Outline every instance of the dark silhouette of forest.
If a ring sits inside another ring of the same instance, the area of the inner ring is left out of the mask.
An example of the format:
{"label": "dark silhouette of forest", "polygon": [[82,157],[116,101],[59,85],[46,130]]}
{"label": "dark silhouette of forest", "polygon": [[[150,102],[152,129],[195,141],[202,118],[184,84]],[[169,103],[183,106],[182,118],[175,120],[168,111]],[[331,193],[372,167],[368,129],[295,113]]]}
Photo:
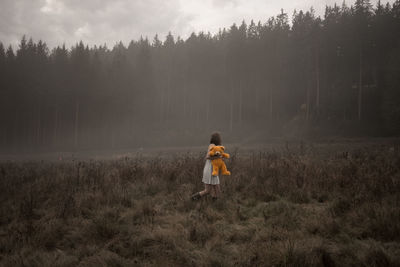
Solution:
{"label": "dark silhouette of forest", "polygon": [[111,49],[104,45],[90,47],[81,42],[69,49],[62,45],[50,50],[44,41],[35,42],[23,36],[17,49],[0,44],[0,149],[7,152],[24,151],[82,149],[112,149],[148,146],[193,144],[216,129],[240,139],[261,133],[265,136],[387,136],[400,134],[400,0],[393,3],[372,5],[369,0],[357,0],[353,6],[341,5],[327,6],[323,18],[317,17],[312,10],[294,12],[291,17],[283,11],[265,22],[235,24],[214,35],[202,32],[193,34],[185,40],[170,34],[162,42],[157,35],[151,40],[144,38],[130,42],[127,46],[120,42]]}

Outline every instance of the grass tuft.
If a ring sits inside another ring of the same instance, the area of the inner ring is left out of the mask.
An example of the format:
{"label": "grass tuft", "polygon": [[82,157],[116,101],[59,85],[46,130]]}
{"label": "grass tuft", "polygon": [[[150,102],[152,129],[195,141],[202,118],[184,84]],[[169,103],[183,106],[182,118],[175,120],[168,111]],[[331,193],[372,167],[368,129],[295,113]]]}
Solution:
{"label": "grass tuft", "polygon": [[142,156],[112,160],[65,161],[59,162],[0,162],[0,266],[9,266],[192,266],[400,266],[400,154],[397,150],[387,154],[387,146],[352,150],[346,145],[344,151],[327,152],[327,145],[315,145],[312,149],[288,150],[270,152],[232,153],[232,158],[225,162],[233,174],[229,177],[221,177],[222,196],[217,201],[205,196],[199,201],[192,201],[189,196],[202,188],[201,178],[204,159],[202,154],[174,154],[168,157]]}

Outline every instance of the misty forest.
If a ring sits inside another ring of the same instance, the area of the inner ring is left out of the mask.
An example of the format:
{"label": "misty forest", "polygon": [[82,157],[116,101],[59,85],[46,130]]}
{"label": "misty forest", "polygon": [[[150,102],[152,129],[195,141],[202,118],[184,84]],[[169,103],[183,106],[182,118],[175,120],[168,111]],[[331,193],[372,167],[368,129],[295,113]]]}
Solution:
{"label": "misty forest", "polygon": [[[173,35],[144,37],[125,43],[88,45],[92,40],[74,39],[72,48],[62,43],[52,47],[33,35],[34,30],[18,36],[15,43],[0,43],[0,266],[64,267],[87,266],[348,266],[400,266],[400,0],[385,4],[364,0],[355,0],[353,5],[326,6],[324,15],[318,16],[312,8],[307,11],[282,12],[264,21],[246,21],[221,29],[218,33],[194,32],[186,39]],[[119,0],[114,14],[108,7],[86,13],[76,12],[84,5],[79,1],[69,6],[71,1],[35,1],[35,11],[45,21],[60,15],[96,21],[106,15],[112,20],[121,14],[120,7],[132,11],[132,0]],[[13,18],[28,14],[27,8],[19,10],[27,1],[11,0],[0,4],[11,8]],[[0,18],[0,36],[15,36],[16,26]],[[39,28],[51,38],[64,35],[40,24]],[[237,0],[239,13],[252,6]],[[160,1],[138,1],[149,9]],[[61,18],[56,31],[69,28]],[[84,1],[90,7],[103,1]],[[261,2],[253,1],[253,13]],[[155,16],[153,23],[164,21]],[[130,25],[140,25],[135,18]],[[54,8],[57,15],[47,13]],[[110,20],[104,24],[112,28]]]}
{"label": "misty forest", "polygon": [[391,136],[400,134],[400,2],[372,5],[369,1],[359,0],[353,6],[341,5],[327,6],[323,18],[315,16],[314,11],[296,11],[291,15],[283,12],[264,21],[235,24],[214,34],[199,32],[184,40],[169,33],[163,41],[157,35],[151,40],[145,38],[125,44],[119,42],[111,49],[104,45],[90,47],[81,41],[69,49],[62,44],[50,50],[44,41],[36,41],[23,36],[17,48],[0,43],[0,122],[0,149],[8,152],[46,150],[102,148],[107,149],[127,147],[185,145],[204,143],[203,136],[216,129],[230,134],[231,142],[247,136],[257,139],[257,132],[267,136]]}

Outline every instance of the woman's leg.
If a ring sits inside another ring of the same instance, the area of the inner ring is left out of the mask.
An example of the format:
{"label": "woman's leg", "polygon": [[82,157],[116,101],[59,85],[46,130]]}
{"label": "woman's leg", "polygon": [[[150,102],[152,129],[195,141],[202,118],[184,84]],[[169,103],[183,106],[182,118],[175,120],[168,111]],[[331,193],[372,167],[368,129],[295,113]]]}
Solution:
{"label": "woman's leg", "polygon": [[209,184],[205,184],[205,188],[204,190],[199,192],[200,196],[203,196],[209,194],[211,190],[211,185]]}
{"label": "woman's leg", "polygon": [[216,185],[211,185],[210,193],[213,198],[217,197],[216,196]]}
{"label": "woman's leg", "polygon": [[219,197],[221,192],[220,189],[220,185],[218,184],[217,183],[214,187],[215,193],[215,197],[219,198],[217,197]]}
{"label": "woman's leg", "polygon": [[210,193],[211,189],[211,185],[209,184],[205,184],[205,189],[202,191],[196,193],[191,196],[192,201],[193,200],[197,200],[201,198],[201,197]]}

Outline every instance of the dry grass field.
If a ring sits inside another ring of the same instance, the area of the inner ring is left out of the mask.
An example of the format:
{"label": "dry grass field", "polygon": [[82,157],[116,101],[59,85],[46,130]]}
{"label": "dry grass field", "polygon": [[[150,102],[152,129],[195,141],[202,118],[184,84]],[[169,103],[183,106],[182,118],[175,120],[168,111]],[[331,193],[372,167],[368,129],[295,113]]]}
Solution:
{"label": "dry grass field", "polygon": [[284,146],[280,150],[260,151],[227,150],[232,159],[225,161],[233,176],[222,178],[223,196],[216,202],[207,197],[197,201],[190,201],[190,195],[202,188],[201,179],[205,152],[185,153],[172,153],[168,157],[139,155],[108,160],[16,161],[1,161],[0,166],[0,266],[174,266],[382,266],[400,266],[400,146],[390,144],[380,144],[360,146],[345,145],[329,150],[317,145],[301,143]]}

